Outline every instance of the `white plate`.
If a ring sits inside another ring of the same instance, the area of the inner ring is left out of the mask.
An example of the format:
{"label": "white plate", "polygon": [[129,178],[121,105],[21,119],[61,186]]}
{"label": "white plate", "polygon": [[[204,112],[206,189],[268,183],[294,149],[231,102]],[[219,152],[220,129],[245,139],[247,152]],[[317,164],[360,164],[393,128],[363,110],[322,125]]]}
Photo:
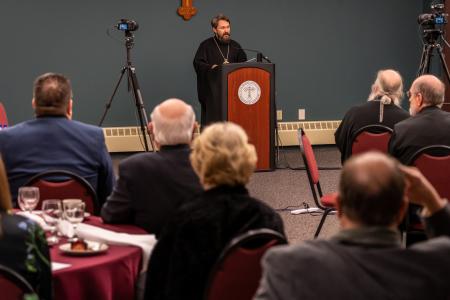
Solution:
{"label": "white plate", "polygon": [[71,245],[70,243],[66,243],[59,246],[60,251],[65,254],[73,256],[86,256],[95,255],[103,253],[105,253],[108,249],[109,248],[107,244],[91,241],[85,241],[88,245],[88,249],[83,251],[76,251],[71,249]]}

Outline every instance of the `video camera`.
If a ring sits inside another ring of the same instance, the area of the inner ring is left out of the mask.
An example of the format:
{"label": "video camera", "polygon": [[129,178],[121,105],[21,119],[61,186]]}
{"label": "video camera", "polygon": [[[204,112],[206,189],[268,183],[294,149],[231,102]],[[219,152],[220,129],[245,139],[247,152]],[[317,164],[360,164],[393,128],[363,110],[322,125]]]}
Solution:
{"label": "video camera", "polygon": [[117,26],[116,26],[118,30],[125,31],[134,31],[138,29],[139,27],[138,23],[136,21],[132,20],[125,19],[121,19]]}
{"label": "video camera", "polygon": [[431,6],[431,11],[432,13],[423,14],[419,15],[417,20],[420,26],[427,27],[430,29],[436,26],[437,25],[443,25],[447,23],[448,22],[447,18],[448,14],[444,13],[444,4],[434,4],[432,5]]}

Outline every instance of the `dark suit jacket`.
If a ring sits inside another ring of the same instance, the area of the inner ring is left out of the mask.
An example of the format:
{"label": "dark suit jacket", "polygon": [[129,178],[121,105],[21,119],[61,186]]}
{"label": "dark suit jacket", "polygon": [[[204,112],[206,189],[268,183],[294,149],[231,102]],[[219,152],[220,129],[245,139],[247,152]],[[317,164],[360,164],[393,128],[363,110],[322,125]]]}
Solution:
{"label": "dark suit jacket", "polygon": [[145,299],[173,299],[194,300],[203,299],[207,280],[212,267],[215,263],[224,247],[236,236],[252,229],[265,228],[272,229],[284,234],[283,224],[279,215],[271,208],[258,200],[250,197],[246,189],[242,186],[233,187],[225,186],[220,186],[206,191],[196,199],[184,204],[166,226],[152,253],[148,267]]}
{"label": "dark suit jacket", "polygon": [[162,146],[160,152],[150,153],[145,153],[134,155],[122,161],[119,166],[119,176],[113,191],[101,211],[102,219],[107,223],[123,223],[134,224],[158,236],[167,220],[182,203],[203,191],[198,178],[191,166],[189,159],[190,150],[188,145],[178,145],[174,146]]}
{"label": "dark suit jacket", "polygon": [[[14,270],[28,281],[42,300],[52,299],[52,279],[49,250],[47,244],[45,234],[39,225],[27,218],[17,215],[10,215],[4,212],[0,212],[0,264]],[[0,290],[0,298],[2,298],[1,294]]]}
{"label": "dark suit jacket", "polygon": [[345,115],[340,125],[335,133],[335,142],[341,153],[341,161],[342,163],[351,156],[352,140],[353,135],[361,128],[368,125],[377,124],[384,125],[392,129],[396,123],[405,119],[409,118],[409,113],[394,104],[384,105],[383,122],[379,123],[379,117],[380,101],[376,100],[372,100],[360,105],[352,107]]}
{"label": "dark suit jacket", "polygon": [[426,107],[415,116],[401,122],[395,125],[393,134],[389,144],[389,153],[405,164],[409,164],[415,152],[424,147],[434,145],[445,145],[450,146],[450,113],[446,112],[435,106]]}
{"label": "dark suit jacket", "polygon": [[5,165],[13,198],[17,198],[17,189],[27,182],[32,176],[45,171],[59,169],[71,171],[85,178],[96,191],[100,204],[104,202],[107,196],[111,193],[114,179],[111,159],[106,147],[103,131],[98,127],[71,120],[61,116],[40,117],[21,123],[7,129],[0,131],[0,149]]}
{"label": "dark suit jacket", "polygon": [[450,239],[446,236],[415,244],[411,248],[404,249],[400,247],[399,234],[382,228],[372,228],[368,230],[362,230],[356,235],[350,231],[343,231],[330,240],[321,240],[309,241],[298,245],[275,247],[267,252],[263,260],[263,277],[255,300],[330,299],[406,299],[410,300],[437,299],[450,299],[450,286],[448,282],[448,275],[450,271]]}

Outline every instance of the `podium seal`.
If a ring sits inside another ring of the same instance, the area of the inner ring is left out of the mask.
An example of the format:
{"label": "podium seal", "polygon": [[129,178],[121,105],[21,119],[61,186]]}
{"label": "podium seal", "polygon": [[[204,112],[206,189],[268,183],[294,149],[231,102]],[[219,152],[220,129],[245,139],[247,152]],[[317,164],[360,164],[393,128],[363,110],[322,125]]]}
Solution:
{"label": "podium seal", "polygon": [[246,81],[244,82],[239,86],[238,93],[239,100],[243,103],[247,105],[252,105],[259,101],[261,94],[261,89],[257,82],[251,81]]}

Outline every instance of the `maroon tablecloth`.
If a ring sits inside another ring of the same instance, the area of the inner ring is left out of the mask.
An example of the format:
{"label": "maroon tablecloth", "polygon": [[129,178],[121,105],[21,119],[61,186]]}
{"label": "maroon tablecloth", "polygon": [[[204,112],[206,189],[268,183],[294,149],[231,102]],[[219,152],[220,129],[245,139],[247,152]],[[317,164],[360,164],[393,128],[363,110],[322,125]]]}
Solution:
{"label": "maroon tablecloth", "polygon": [[[53,283],[55,298],[57,300],[82,300],[92,299],[97,300],[130,299],[134,299],[135,291],[135,284],[139,273],[142,255],[140,248],[132,246],[118,246],[110,245],[108,251],[104,254],[87,257],[75,257],[62,254],[57,246],[52,247],[51,252],[51,258],[53,262],[68,263],[71,267],[58,270],[53,272]],[[134,226],[128,225],[106,225],[97,217],[90,217],[86,222],[88,224],[119,232],[125,232],[135,234],[146,234],[143,230]]]}

